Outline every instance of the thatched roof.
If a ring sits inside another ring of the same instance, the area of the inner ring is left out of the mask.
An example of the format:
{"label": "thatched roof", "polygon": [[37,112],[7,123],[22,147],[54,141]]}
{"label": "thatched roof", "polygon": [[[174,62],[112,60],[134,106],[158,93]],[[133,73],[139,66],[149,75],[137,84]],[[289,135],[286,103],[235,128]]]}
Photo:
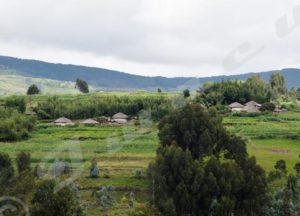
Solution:
{"label": "thatched roof", "polygon": [[114,119],[128,119],[129,117],[125,114],[121,112],[117,113],[111,117]]}
{"label": "thatched roof", "polygon": [[92,119],[87,119],[81,122],[84,124],[99,124],[99,122]]}
{"label": "thatched roof", "polygon": [[245,107],[241,104],[237,102],[235,102],[231,104],[228,106],[231,108],[241,108]]}
{"label": "thatched roof", "polygon": [[246,103],[245,106],[256,106],[260,107],[262,105],[254,101],[250,101]]}
{"label": "thatched roof", "polygon": [[70,123],[69,124],[73,123],[70,119],[63,117],[60,118],[54,121],[54,123],[68,123],[66,124]]}
{"label": "thatched roof", "polygon": [[242,110],[242,112],[253,113],[257,113],[262,112],[255,106],[252,105],[249,105],[245,106]]}

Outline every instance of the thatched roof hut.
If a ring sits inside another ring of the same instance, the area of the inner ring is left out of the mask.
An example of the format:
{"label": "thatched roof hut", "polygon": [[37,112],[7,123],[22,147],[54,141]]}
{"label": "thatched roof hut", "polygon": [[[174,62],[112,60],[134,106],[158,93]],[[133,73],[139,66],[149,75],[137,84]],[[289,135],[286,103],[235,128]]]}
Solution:
{"label": "thatched roof hut", "polygon": [[251,113],[260,113],[261,112],[257,106],[249,105],[245,106],[242,110],[242,112]]}
{"label": "thatched roof hut", "polygon": [[235,102],[231,104],[228,106],[232,109],[233,108],[242,108],[245,106],[237,102]]}
{"label": "thatched roof hut", "polygon": [[261,107],[261,104],[258,103],[254,101],[250,101],[246,103],[245,106],[250,106]]}
{"label": "thatched roof hut", "polygon": [[232,112],[241,112],[241,110],[242,110],[244,106],[241,104],[237,102],[235,102],[231,104],[230,103],[229,107]]}
{"label": "thatched roof hut", "polygon": [[82,124],[99,124],[99,122],[94,120],[95,119],[87,119],[83,121],[82,120]]}
{"label": "thatched roof hut", "polygon": [[58,119],[53,122],[57,125],[63,125],[61,126],[68,125],[74,125],[74,124],[70,119],[63,117],[62,117]]}
{"label": "thatched roof hut", "polygon": [[111,117],[113,118],[111,119],[126,119],[126,121],[129,117],[125,114],[121,112],[117,113]]}

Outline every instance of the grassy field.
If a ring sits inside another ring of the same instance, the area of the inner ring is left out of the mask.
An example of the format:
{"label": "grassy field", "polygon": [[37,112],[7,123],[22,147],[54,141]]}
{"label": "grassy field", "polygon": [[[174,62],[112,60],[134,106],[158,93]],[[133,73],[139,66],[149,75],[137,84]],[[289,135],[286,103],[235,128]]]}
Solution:
{"label": "grassy field", "polygon": [[248,141],[248,151],[249,155],[253,155],[256,157],[259,164],[268,171],[272,170],[276,161],[282,159],[286,160],[289,172],[293,172],[293,167],[296,162],[300,161],[299,157],[300,151],[300,113],[287,112],[277,115],[273,115],[254,117],[237,117],[231,116],[223,118],[223,122],[230,131],[243,137]]}
{"label": "grassy field", "polygon": [[[30,139],[23,141],[12,143],[0,143],[0,151],[9,153],[14,160],[16,155],[19,151],[27,151],[31,153],[33,167],[38,163],[42,164],[50,171],[52,163],[56,160],[65,160],[70,161],[73,168],[78,171],[74,175],[75,182],[81,187],[81,194],[83,202],[92,203],[95,201],[91,195],[95,188],[106,185],[112,185],[117,187],[117,201],[120,203],[121,199],[125,192],[134,191],[139,202],[146,202],[149,197],[149,181],[145,178],[138,179],[133,176],[136,169],[141,169],[145,177],[148,164],[155,158],[155,151],[158,145],[158,141],[156,123],[150,123],[139,126],[133,123],[124,126],[114,125],[88,126],[80,125],[68,127],[62,127],[50,126],[45,123],[41,123],[32,135]],[[300,152],[300,113],[293,113],[289,112],[278,115],[273,115],[254,117],[240,117],[228,116],[223,118],[224,125],[232,132],[244,137],[248,142],[248,149],[249,155],[255,155],[259,164],[268,171],[272,170],[276,161],[282,159],[286,160],[289,172],[293,172],[293,165],[299,160],[298,156]],[[90,162],[94,157],[97,161],[101,171],[100,179],[93,179],[89,178],[89,170]],[[110,212],[110,215],[124,215],[129,210],[125,207],[118,203]],[[88,215],[101,215],[98,205],[92,205],[88,210]],[[104,178],[104,175],[109,176],[109,178]]]}
{"label": "grassy field", "polygon": [[47,79],[35,78],[22,76],[13,74],[2,73],[0,69],[0,95],[25,95],[29,86],[33,84],[37,84],[40,88],[43,93],[46,94],[57,94],[61,93],[70,94],[78,93],[78,89],[77,91],[74,87],[76,83],[67,81],[62,81]]}

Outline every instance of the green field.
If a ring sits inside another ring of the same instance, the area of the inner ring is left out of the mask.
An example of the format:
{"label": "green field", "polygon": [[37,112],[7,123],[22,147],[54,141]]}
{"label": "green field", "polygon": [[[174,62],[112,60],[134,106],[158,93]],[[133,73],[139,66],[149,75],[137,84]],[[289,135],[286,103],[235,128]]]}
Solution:
{"label": "green field", "polygon": [[25,95],[29,86],[33,84],[37,84],[41,89],[41,91],[45,94],[52,94],[67,93],[71,94],[78,93],[78,92],[79,91],[74,88],[75,84],[74,82],[66,81],[62,81],[47,79],[28,77],[17,75],[13,73],[9,74],[10,73],[4,73],[4,72],[0,70],[0,95]]}
{"label": "green field", "polygon": [[[88,126],[80,125],[65,127],[50,126],[46,123],[40,123],[29,139],[23,141],[11,143],[1,143],[0,147],[0,151],[7,152],[14,160],[17,153],[21,151],[27,151],[31,153],[32,161],[32,167],[39,163],[50,169],[51,164],[57,159],[70,161],[75,171],[74,178],[80,188],[83,201],[88,202],[94,201],[91,195],[95,188],[105,185],[114,185],[117,189],[118,202],[126,191],[136,191],[137,201],[146,202],[149,197],[149,182],[146,177],[140,179],[134,178],[134,171],[141,168],[145,177],[148,164],[155,158],[155,151],[159,143],[157,135],[157,123],[150,123],[140,126],[133,123],[124,126],[114,125]],[[300,152],[300,113],[292,113],[291,112],[281,114],[277,116],[273,115],[254,117],[241,117],[227,116],[223,118],[224,125],[233,133],[239,134],[247,140],[248,150],[248,154],[256,156],[258,163],[268,171],[272,170],[276,161],[282,159],[286,160],[289,172],[293,172],[293,165],[299,160],[298,156]],[[90,162],[93,158],[97,159],[101,174],[99,179],[93,179],[89,178],[89,170]],[[118,204],[111,212],[112,216],[127,210]],[[98,207],[91,207],[88,211],[88,215],[98,215],[99,211]],[[104,174],[108,174],[110,178],[104,178]]]}

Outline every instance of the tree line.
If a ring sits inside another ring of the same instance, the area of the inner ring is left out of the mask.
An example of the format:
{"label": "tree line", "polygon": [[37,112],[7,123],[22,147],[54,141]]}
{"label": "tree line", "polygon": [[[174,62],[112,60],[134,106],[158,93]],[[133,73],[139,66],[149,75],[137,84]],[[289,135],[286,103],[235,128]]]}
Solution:
{"label": "tree line", "polygon": [[63,99],[56,96],[50,97],[44,102],[39,102],[37,106],[32,109],[36,112],[39,119],[54,119],[63,116],[73,119],[79,119],[96,117],[101,116],[112,116],[118,112],[122,112],[128,115],[136,115],[142,110],[151,110],[152,116],[150,116],[154,119],[158,119],[164,115],[170,110],[172,106],[171,99],[165,96],[119,96],[115,95],[107,96],[100,96],[92,95],[88,96],[81,100],[74,99],[68,100]]}
{"label": "tree line", "polygon": [[294,88],[289,91],[286,86],[285,79],[283,75],[279,73],[273,73],[270,78],[269,83],[262,80],[259,75],[254,75],[250,77],[245,81],[224,81],[217,83],[207,82],[200,88],[198,92],[198,96],[197,100],[209,106],[214,106],[218,104],[228,105],[234,102],[238,102],[243,104],[249,101],[253,100],[259,103],[263,103],[273,101],[281,101],[291,99],[299,99],[300,93],[300,88]]}

